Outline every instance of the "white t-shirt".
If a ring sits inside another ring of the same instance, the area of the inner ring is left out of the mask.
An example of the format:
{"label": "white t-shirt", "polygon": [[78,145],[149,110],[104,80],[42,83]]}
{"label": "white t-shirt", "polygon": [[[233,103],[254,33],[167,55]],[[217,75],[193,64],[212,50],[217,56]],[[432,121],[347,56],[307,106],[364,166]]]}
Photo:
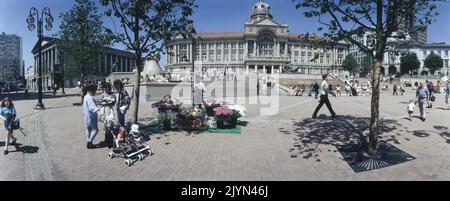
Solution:
{"label": "white t-shirt", "polygon": [[327,94],[329,90],[327,89],[329,89],[329,85],[327,84],[326,80],[324,80],[321,85],[320,89],[319,90],[319,94],[321,95],[325,95]]}
{"label": "white t-shirt", "polygon": [[415,106],[414,103],[410,103],[408,106],[408,111],[414,111]]}
{"label": "white t-shirt", "polygon": [[206,91],[206,87],[203,82],[201,82],[194,85],[194,104],[202,104],[202,97],[203,91]]}

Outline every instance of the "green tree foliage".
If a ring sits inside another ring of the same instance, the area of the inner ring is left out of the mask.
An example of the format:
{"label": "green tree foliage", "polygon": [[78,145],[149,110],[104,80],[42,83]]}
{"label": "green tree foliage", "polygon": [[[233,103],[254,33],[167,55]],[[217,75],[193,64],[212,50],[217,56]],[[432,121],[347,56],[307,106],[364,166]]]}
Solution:
{"label": "green tree foliage", "polygon": [[71,79],[79,77],[83,81],[87,74],[98,74],[99,68],[98,69],[100,51],[103,46],[111,44],[107,36],[101,20],[102,16],[98,14],[98,10],[94,2],[87,0],[76,0],[76,2],[70,10],[60,14],[62,20],[58,34],[60,39],[59,43],[65,67],[64,73],[66,78]]}
{"label": "green tree foliage", "polygon": [[356,72],[358,69],[358,64],[355,58],[350,54],[348,54],[345,58],[342,64],[343,69],[349,71],[351,73],[356,73]]}
{"label": "green tree foliage", "polygon": [[397,73],[397,69],[395,65],[390,65],[388,69],[389,73],[389,75],[395,75]]}
{"label": "green tree foliage", "polygon": [[[408,22],[417,21],[418,30],[424,30],[427,26],[433,22],[433,18],[437,15],[435,2],[439,0],[366,0],[362,1],[346,0],[291,0],[296,3],[296,9],[302,9],[305,16],[318,18],[320,26],[318,28],[319,32],[326,32],[325,36],[337,41],[341,40],[345,40],[356,46],[362,51],[373,58],[372,67],[372,82],[373,88],[371,100],[371,117],[369,131],[369,135],[368,154],[372,156],[378,155],[379,118],[380,80],[380,67],[382,66],[388,38],[395,38],[406,39],[406,34],[396,32],[400,24]],[[369,34],[369,39],[366,44],[356,40],[353,36],[363,37],[365,33]]]}
{"label": "green tree foliage", "polygon": [[109,31],[114,37],[115,41],[123,44],[130,50],[134,52],[136,60],[135,65],[135,78],[133,98],[131,108],[134,123],[138,122],[138,115],[140,90],[140,76],[144,62],[149,56],[158,54],[163,51],[164,42],[169,40],[180,34],[180,31],[185,29],[188,22],[188,17],[192,15],[195,4],[195,0],[131,0],[127,1],[123,0],[101,0],[102,5],[109,7],[106,13],[109,16],[114,16],[119,19],[122,30],[113,32]]}
{"label": "green tree foliage", "polygon": [[408,52],[401,57],[401,62],[400,66],[401,74],[410,74],[414,71],[419,69],[421,64],[416,54],[417,53]]}
{"label": "green tree foliage", "polygon": [[431,54],[427,56],[424,62],[424,67],[430,70],[431,74],[434,74],[435,71],[440,70],[443,66],[443,62],[442,58],[439,55],[432,53]]}
{"label": "green tree foliage", "polygon": [[371,57],[369,56],[371,55],[367,55],[364,57],[363,58],[359,67],[360,74],[363,76],[366,76],[370,71],[372,67],[372,61],[373,61]]}

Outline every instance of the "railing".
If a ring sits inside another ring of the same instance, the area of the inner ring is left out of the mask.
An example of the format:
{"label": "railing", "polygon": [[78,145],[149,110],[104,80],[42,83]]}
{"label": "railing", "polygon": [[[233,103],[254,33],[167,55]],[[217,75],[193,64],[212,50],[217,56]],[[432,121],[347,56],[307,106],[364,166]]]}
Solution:
{"label": "railing", "polygon": [[284,60],[289,60],[289,58],[288,57],[278,56],[280,57],[274,56],[247,56],[247,59],[252,60],[277,60],[275,61]]}

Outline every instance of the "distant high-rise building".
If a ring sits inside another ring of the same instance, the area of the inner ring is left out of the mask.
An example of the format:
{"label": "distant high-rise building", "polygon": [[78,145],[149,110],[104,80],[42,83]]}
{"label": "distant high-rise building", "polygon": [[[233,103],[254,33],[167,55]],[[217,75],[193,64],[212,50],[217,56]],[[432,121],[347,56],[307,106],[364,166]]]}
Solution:
{"label": "distant high-rise building", "polygon": [[421,30],[417,24],[416,23],[416,18],[413,16],[406,18],[402,17],[398,17],[397,20],[399,20],[399,25],[397,29],[398,34],[399,33],[403,33],[409,36],[409,40],[414,43],[419,44],[426,44],[427,42],[427,30]]}
{"label": "distant high-rise building", "polygon": [[10,83],[15,83],[17,76],[23,75],[23,71],[22,48],[22,40],[20,36],[7,34],[3,32],[0,36],[0,81]]}

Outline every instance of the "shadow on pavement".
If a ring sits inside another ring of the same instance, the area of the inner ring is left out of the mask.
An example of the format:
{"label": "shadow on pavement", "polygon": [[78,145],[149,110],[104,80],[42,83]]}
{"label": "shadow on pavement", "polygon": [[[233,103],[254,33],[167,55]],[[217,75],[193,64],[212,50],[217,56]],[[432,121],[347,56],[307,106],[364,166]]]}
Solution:
{"label": "shadow on pavement", "polygon": [[58,109],[62,108],[73,107],[73,105],[66,105],[62,106],[57,106],[45,108],[48,110],[49,108],[50,110],[53,109]]}
{"label": "shadow on pavement", "polygon": [[445,140],[446,140],[446,143],[450,144],[450,132],[448,131],[448,127],[442,126],[433,126],[438,132],[439,135]]}
{"label": "shadow on pavement", "polygon": [[[37,100],[38,96],[38,94],[34,92],[30,93],[27,95],[22,92],[21,93],[17,93],[3,94],[5,93],[0,94],[0,99],[2,99],[6,97],[9,97],[14,100],[12,101],[29,100]],[[55,96],[52,95],[51,92],[43,92],[43,99],[52,99],[66,97],[73,97],[80,96],[80,94],[59,94]]]}
{"label": "shadow on pavement", "polygon": [[431,131],[421,130],[415,130],[417,131],[413,131],[412,134],[417,137],[424,138],[424,137],[428,137],[430,136],[429,132]]}
{"label": "shadow on pavement", "polygon": [[[295,142],[290,151],[294,155],[291,157],[296,157],[295,154],[300,155],[304,158],[307,159],[311,157],[317,158],[321,152],[326,151],[330,152],[330,149],[322,150],[321,146],[326,145],[337,146],[353,144],[361,145],[363,147],[367,147],[368,142],[367,137],[363,135],[363,132],[369,129],[370,118],[366,117],[356,117],[348,115],[339,115],[335,118],[327,117],[322,115],[315,119],[307,118],[293,123],[295,136],[294,138]],[[380,133],[391,132],[401,125],[395,120],[388,119],[386,120],[380,120]],[[283,129],[282,133],[289,134],[289,131],[284,131]],[[297,153],[293,151],[297,149]]]}
{"label": "shadow on pavement", "polygon": [[[39,147],[26,145],[23,145],[19,143],[16,143],[16,145],[11,145],[10,143],[10,147],[15,147],[15,150],[9,150],[10,153],[15,152],[19,152],[26,153],[30,154],[37,153],[39,149]],[[5,142],[3,141],[0,142],[0,147],[4,147],[5,146]]]}
{"label": "shadow on pavement", "polygon": [[[360,172],[387,167],[393,165],[409,161],[416,158],[390,144],[387,142],[392,141],[397,144],[400,144],[396,138],[402,134],[391,135],[389,139],[383,140],[383,137],[379,136],[380,140],[380,154],[376,157],[367,156],[368,137],[362,133],[369,129],[370,118],[366,117],[358,117],[347,115],[339,115],[335,118],[328,117],[323,114],[316,119],[308,118],[293,122],[294,130],[293,132],[280,128],[280,132],[288,135],[295,134],[293,147],[289,150],[292,159],[300,156],[305,159],[314,158],[317,162],[321,162],[320,154],[327,152],[339,152],[343,156],[343,160],[351,167],[354,172]],[[380,119],[379,126],[380,134],[387,133],[400,129],[403,126],[395,120],[389,119]],[[332,150],[334,146],[337,150]]]}
{"label": "shadow on pavement", "polygon": [[436,134],[443,138],[447,144],[450,144],[450,131],[449,133],[448,128],[449,127],[436,125],[432,127],[437,130],[436,131],[430,130],[422,130],[408,131],[408,133],[412,133],[415,136],[421,138],[428,137],[432,134]]}

